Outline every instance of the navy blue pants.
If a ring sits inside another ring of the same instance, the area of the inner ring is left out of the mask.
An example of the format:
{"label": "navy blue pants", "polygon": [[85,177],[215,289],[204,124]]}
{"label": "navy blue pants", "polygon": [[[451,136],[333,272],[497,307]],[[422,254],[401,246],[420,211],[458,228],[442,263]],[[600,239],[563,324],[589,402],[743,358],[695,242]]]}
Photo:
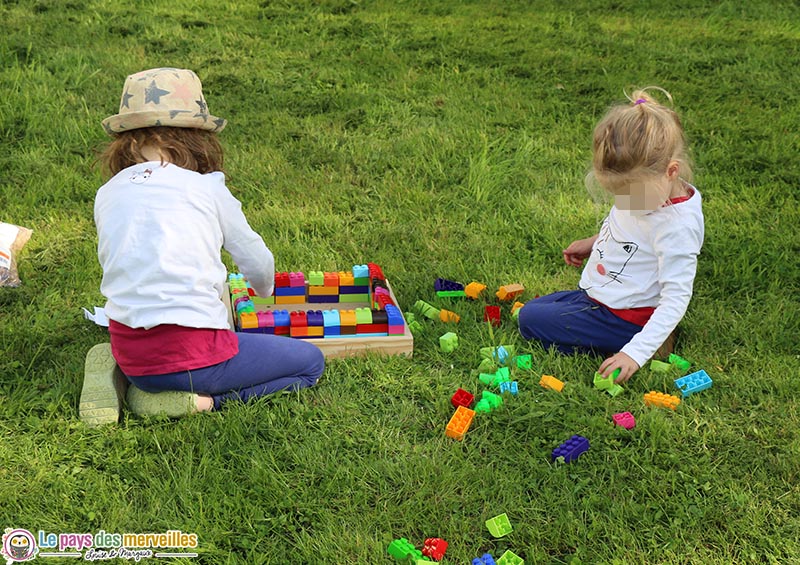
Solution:
{"label": "navy blue pants", "polygon": [[541,342],[545,348],[555,347],[563,353],[570,354],[581,352],[604,354],[619,352],[642,328],[615,315],[606,307],[591,300],[583,290],[557,292],[534,299],[526,303],[519,312],[519,331],[526,340],[535,339]]}
{"label": "navy blue pants", "polygon": [[325,361],[321,350],[311,343],[287,337],[262,334],[236,333],[239,343],[239,353],[227,361],[208,367],[159,375],[127,377],[133,385],[147,392],[184,391],[213,396],[214,409],[219,409],[224,402],[232,399],[247,400],[283,390],[296,390],[315,385],[324,370]]}

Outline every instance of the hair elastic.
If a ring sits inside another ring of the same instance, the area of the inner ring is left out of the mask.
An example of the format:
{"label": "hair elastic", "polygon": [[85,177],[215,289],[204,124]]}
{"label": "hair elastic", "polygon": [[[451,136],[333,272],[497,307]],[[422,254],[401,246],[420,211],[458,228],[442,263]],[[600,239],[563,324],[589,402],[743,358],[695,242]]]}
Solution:
{"label": "hair elastic", "polygon": [[644,99],[639,98],[641,99],[636,100],[634,104],[635,105],[637,105],[642,104],[648,102]]}

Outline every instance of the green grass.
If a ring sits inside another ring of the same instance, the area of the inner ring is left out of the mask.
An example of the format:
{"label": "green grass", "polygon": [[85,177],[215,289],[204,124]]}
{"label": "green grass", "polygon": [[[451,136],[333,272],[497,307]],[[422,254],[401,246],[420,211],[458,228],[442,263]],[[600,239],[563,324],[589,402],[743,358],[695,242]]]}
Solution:
{"label": "green grass", "polygon": [[[148,2],[19,0],[0,3],[0,219],[34,228],[34,236],[19,260],[23,286],[0,292],[0,526],[57,532],[161,532],[173,529],[198,533],[200,557],[185,563],[389,563],[386,545],[401,536],[420,546],[425,537],[440,536],[451,543],[444,561],[464,564],[487,550],[498,556],[508,547],[531,563],[800,563],[800,446],[798,334],[800,329],[798,202],[800,9],[796,2],[580,2],[396,2],[376,1]],[[221,138],[227,150],[226,173],[252,224],[276,254],[278,269],[333,270],[372,260],[382,265],[404,307],[421,298],[436,303],[431,284],[437,276],[490,286],[521,281],[529,297],[576,286],[579,272],[564,265],[559,253],[571,240],[592,234],[604,214],[583,189],[592,126],[625,89],[656,83],[672,92],[691,140],[706,218],[706,239],[690,311],[683,322],[679,351],[714,378],[714,388],[686,400],[676,413],[643,408],[643,392],[672,390],[668,379],[642,369],[616,399],[591,389],[597,358],[556,356],[521,341],[510,320],[492,334],[479,321],[481,304],[455,304],[461,348],[449,356],[438,351],[437,338],[450,328],[429,321],[411,359],[374,357],[330,362],[318,387],[179,421],[128,418],[110,429],[88,430],[76,418],[85,352],[108,334],[82,319],[80,307],[103,304],[91,204],[102,179],[94,164],[95,151],[105,138],[99,121],[116,111],[125,75],[155,66],[192,67],[202,78],[211,111],[231,122]],[[480,346],[510,342],[535,356],[534,372],[517,374],[522,392],[494,414],[478,417],[463,444],[443,437],[455,387],[481,391],[475,372]],[[575,432],[591,439],[591,450],[573,465],[550,464],[549,452]],[[507,511],[515,531],[503,540],[491,540],[482,522]],[[633,411],[639,424],[631,434],[611,427],[611,413]],[[553,374],[569,383],[561,396],[537,387],[540,373]]]}

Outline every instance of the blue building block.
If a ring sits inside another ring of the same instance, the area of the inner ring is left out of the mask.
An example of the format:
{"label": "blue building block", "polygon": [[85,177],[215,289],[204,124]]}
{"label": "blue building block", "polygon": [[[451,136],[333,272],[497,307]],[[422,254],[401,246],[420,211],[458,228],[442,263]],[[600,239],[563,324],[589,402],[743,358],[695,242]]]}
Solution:
{"label": "blue building block", "polygon": [[301,286],[297,287],[279,287],[275,288],[274,293],[275,296],[304,296],[306,292],[305,286]]}
{"label": "blue building block", "polygon": [[587,438],[577,435],[573,435],[570,439],[563,443],[553,450],[552,455],[552,460],[554,461],[559,457],[563,457],[565,462],[568,463],[578,459],[580,455],[589,449],[589,442]]}
{"label": "blue building block", "polygon": [[274,310],[273,313],[275,326],[290,326],[290,315],[288,310]]}
{"label": "blue building block", "polygon": [[386,305],[385,310],[388,320],[388,325],[391,326],[396,326],[394,325],[403,326],[403,317],[401,311],[396,306],[392,305]]}
{"label": "blue building block", "polygon": [[464,291],[464,285],[460,283],[441,278],[436,278],[434,285],[434,290],[438,292],[439,291]]}
{"label": "blue building block", "polygon": [[704,370],[700,370],[678,379],[675,379],[674,383],[680,390],[683,398],[700,391],[705,390],[711,387],[713,382]]}
{"label": "blue building block", "polygon": [[515,396],[518,394],[518,384],[516,380],[512,382],[504,382],[500,383],[500,387],[499,389],[501,394],[508,392]]}
{"label": "blue building block", "polygon": [[352,272],[354,279],[360,279],[369,277],[369,270],[367,265],[353,265]]}
{"label": "blue building block", "polygon": [[488,553],[484,553],[481,557],[477,557],[472,560],[472,565],[497,565],[492,555]]}

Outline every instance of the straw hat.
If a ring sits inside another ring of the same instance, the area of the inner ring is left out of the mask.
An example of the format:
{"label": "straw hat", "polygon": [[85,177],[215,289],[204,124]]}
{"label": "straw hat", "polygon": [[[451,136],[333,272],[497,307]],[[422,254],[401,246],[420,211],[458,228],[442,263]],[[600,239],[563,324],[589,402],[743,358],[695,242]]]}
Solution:
{"label": "straw hat", "polygon": [[121,99],[119,113],[103,120],[102,125],[109,134],[122,132],[134,129],[158,126],[197,128],[219,133],[226,125],[227,121],[209,114],[207,105],[202,93],[202,85],[196,74],[192,70],[169,68],[157,68],[144,71],[128,76],[125,82]]}

